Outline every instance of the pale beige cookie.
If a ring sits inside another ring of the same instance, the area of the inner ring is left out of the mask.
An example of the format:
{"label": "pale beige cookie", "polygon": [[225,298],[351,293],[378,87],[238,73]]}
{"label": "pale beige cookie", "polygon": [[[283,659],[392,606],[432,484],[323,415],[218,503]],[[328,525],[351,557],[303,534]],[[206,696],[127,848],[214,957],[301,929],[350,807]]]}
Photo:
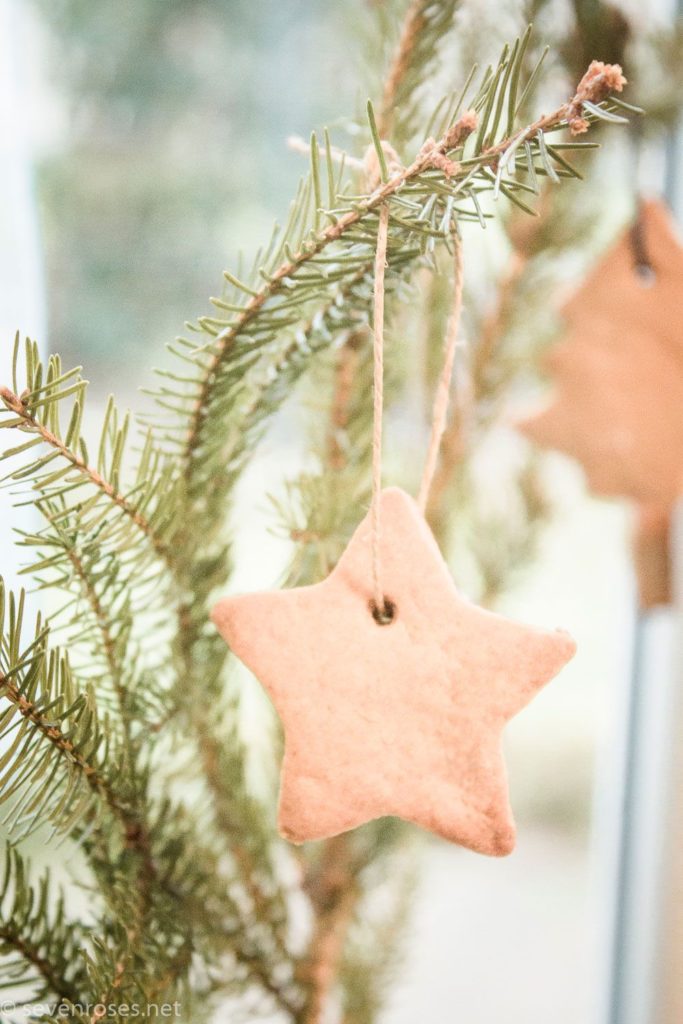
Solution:
{"label": "pale beige cookie", "polygon": [[392,622],[381,626],[372,615],[371,526],[369,515],[359,526],[335,569],[322,584],[295,589],[225,598],[216,605],[211,616],[225,639],[266,688],[283,722],[285,738],[279,813],[281,834],[295,842],[330,837],[384,815],[396,815],[479,852],[500,856],[513,850],[515,834],[501,745],[503,727],[571,659],[576,646],[568,634],[526,627],[474,606],[459,596],[437,544],[414,500],[394,487],[381,494],[381,570],[384,592],[394,609]]}

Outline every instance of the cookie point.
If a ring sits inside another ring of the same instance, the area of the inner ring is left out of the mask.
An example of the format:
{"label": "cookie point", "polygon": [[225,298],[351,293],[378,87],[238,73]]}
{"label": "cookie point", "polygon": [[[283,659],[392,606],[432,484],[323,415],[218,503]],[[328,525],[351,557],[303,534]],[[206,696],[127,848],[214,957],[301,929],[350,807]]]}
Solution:
{"label": "cookie point", "polygon": [[218,627],[224,618],[223,612],[225,601],[225,599],[220,599],[217,603],[213,605],[209,613],[211,621]]}
{"label": "cookie point", "polygon": [[544,405],[535,412],[529,415],[514,421],[514,428],[529,441],[542,445],[544,442],[544,430],[542,425],[548,410],[548,405]]}
{"label": "cookie point", "polygon": [[577,647],[577,642],[570,633],[563,629],[559,628],[555,632],[562,645],[562,652],[567,662],[576,655]]}
{"label": "cookie point", "polygon": [[500,857],[508,856],[514,851],[516,844],[516,829],[513,827],[497,832],[493,838],[489,852],[491,856]]}
{"label": "cookie point", "polygon": [[280,828],[278,830],[280,836],[286,841],[293,845],[298,847],[303,845],[306,840],[299,837]]}
{"label": "cookie point", "polygon": [[411,506],[415,504],[415,499],[403,489],[394,485],[383,489],[382,494],[382,499],[383,503],[400,503]]}
{"label": "cookie point", "polygon": [[297,829],[293,828],[285,821],[284,822],[281,816],[278,820],[277,830],[280,836],[288,842],[297,846],[301,846],[307,840]]}

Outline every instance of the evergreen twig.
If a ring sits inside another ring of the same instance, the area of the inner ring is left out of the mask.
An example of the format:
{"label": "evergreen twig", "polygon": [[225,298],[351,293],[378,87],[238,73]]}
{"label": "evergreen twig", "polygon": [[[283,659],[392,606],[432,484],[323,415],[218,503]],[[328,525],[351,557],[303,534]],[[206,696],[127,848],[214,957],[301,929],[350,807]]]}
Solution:
{"label": "evergreen twig", "polygon": [[[85,460],[71,449],[31,412],[26,399],[13,393],[9,388],[3,386],[0,390],[0,397],[9,411],[14,413],[21,422],[11,425],[35,434],[51,448],[55,455],[61,456],[96,488],[110,499],[142,532],[149,539],[157,554],[165,559],[169,557],[168,548],[156,535],[145,517],[94,468],[88,465]],[[12,474],[12,479],[22,479],[28,474],[23,469],[21,474]]]}

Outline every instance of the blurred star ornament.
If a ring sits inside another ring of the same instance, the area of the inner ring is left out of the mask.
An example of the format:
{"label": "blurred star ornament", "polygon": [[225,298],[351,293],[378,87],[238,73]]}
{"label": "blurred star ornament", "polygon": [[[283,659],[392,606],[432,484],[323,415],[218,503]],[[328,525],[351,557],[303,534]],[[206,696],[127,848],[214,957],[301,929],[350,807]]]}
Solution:
{"label": "blurred star ornament", "polygon": [[264,685],[283,723],[285,738],[279,810],[279,831],[294,843],[331,837],[384,815],[397,815],[482,854],[505,855],[513,849],[515,833],[501,748],[503,727],[572,656],[576,646],[567,634],[527,628],[471,605],[459,595],[424,516],[446,418],[462,294],[462,255],[459,239],[455,238],[455,289],[442,372],[437,386],[429,447],[417,502],[400,489],[381,489],[384,276],[390,211],[385,204],[379,212],[375,267],[374,346],[373,493],[371,508],[328,578],[315,585],[276,592],[224,598],[211,615],[224,639]]}
{"label": "blurred star ornament", "polygon": [[538,444],[558,449],[582,462],[591,489],[597,494],[629,497],[641,507],[633,540],[642,607],[666,602],[670,597],[667,538],[669,512],[683,491],[683,249],[678,241],[670,214],[659,201],[641,203],[634,223],[600,261],[562,311],[569,324],[568,338],[551,352],[546,363],[556,386],[552,401],[544,410],[519,424],[521,431]]}

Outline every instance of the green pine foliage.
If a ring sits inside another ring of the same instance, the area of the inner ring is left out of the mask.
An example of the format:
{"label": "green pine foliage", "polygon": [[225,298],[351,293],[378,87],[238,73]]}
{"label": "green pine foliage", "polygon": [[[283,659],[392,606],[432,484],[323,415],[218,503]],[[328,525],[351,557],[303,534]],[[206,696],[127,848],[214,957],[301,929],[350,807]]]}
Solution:
{"label": "green pine foliage", "polygon": [[[286,220],[249,264],[229,273],[212,309],[172,344],[145,413],[134,421],[109,400],[95,446],[88,446],[83,429],[87,384],[78,368],[65,371],[56,355],[43,365],[34,342],[15,340],[13,379],[2,389],[0,426],[14,442],[2,450],[6,482],[19,504],[36,509],[38,526],[18,536],[24,572],[50,608],[29,623],[24,595],[0,592],[0,794],[8,837],[0,900],[1,984],[35,1000],[66,1004],[74,1021],[99,1020],[93,1007],[128,1004],[180,1003],[184,1020],[205,1020],[225,1000],[252,1020],[270,1012],[300,1024],[316,1022],[331,991],[318,962],[341,927],[349,928],[349,944],[336,950],[331,972],[341,988],[346,1024],[375,1020],[410,885],[398,865],[411,832],[390,819],[300,853],[275,838],[272,786],[253,784],[232,678],[232,657],[208,620],[211,602],[228,585],[232,568],[230,514],[236,485],[273,416],[305,377],[327,409],[323,432],[317,408],[313,468],[288,486],[273,513],[294,544],[289,583],[311,582],[329,572],[368,500],[372,274],[379,208],[389,204],[388,317],[398,322],[419,278],[437,281],[458,232],[468,223],[482,227],[511,209],[527,218],[545,191],[582,175],[571,160],[592,152],[593,142],[566,137],[567,122],[580,113],[590,125],[623,123],[631,109],[614,93],[585,97],[572,109],[570,92],[554,114],[535,120],[528,110],[541,81],[542,58],[528,29],[488,67],[473,71],[458,93],[435,100],[429,88],[457,10],[456,0],[417,0],[378,6],[379,25],[389,53],[384,90],[357,125],[358,150],[348,153],[325,131],[311,135],[308,166]],[[63,900],[47,874],[39,879],[24,861],[19,845],[31,832],[82,860],[81,899]],[[393,899],[378,909],[373,896],[389,871],[398,877]],[[533,476],[520,475],[528,513],[542,505]],[[495,384],[505,394],[515,367]],[[433,316],[442,323],[444,305],[435,301]]]}
{"label": "green pine foliage", "polygon": [[24,862],[18,851],[8,845],[0,881],[0,948],[3,958],[3,990],[15,986],[29,989],[31,1000],[71,1004],[75,1003],[83,987],[86,970],[80,950],[85,940],[84,932],[67,917],[63,893],[56,894],[51,891],[49,878],[45,875],[31,884]]}

